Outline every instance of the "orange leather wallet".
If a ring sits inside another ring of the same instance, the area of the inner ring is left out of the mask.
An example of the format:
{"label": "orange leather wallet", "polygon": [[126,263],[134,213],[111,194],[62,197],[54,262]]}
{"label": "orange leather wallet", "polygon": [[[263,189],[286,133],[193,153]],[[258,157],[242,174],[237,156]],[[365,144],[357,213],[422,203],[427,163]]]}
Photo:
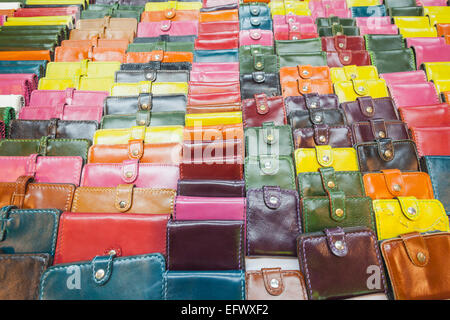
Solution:
{"label": "orange leather wallet", "polygon": [[238,21],[239,19],[238,10],[236,9],[231,9],[229,10],[221,10],[205,12],[200,12],[200,17],[199,22],[201,23],[206,22],[227,21]]}
{"label": "orange leather wallet", "polygon": [[163,11],[144,11],[141,16],[141,22],[157,22],[169,20],[172,21],[198,21],[199,17],[199,10],[178,10],[171,8],[172,9],[167,9]]}
{"label": "orange leather wallet", "polygon": [[10,60],[8,61],[15,60],[44,60],[51,61],[50,51],[48,50],[39,50],[35,51],[0,51],[0,60]]}
{"label": "orange leather wallet", "polygon": [[243,141],[244,135],[243,127],[242,122],[241,124],[225,125],[220,125],[197,127],[185,127],[184,132],[184,141],[203,141],[226,140],[238,140]]}

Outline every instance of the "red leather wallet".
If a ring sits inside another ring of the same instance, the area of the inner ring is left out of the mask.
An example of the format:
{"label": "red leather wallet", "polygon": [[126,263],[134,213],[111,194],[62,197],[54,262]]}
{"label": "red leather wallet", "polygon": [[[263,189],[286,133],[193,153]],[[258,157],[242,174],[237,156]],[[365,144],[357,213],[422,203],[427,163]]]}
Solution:
{"label": "red leather wallet", "polygon": [[395,84],[388,86],[390,95],[396,104],[397,108],[407,106],[411,106],[432,105],[440,103],[439,98],[437,94],[436,89],[434,84],[430,82],[424,83],[413,83]]}
{"label": "red leather wallet", "polygon": [[272,122],[276,125],[284,125],[287,123],[286,116],[286,112],[284,104],[284,100],[282,96],[269,97],[264,93],[259,94],[255,94],[253,99],[246,99],[242,101],[242,110],[244,127],[260,127],[265,122]]}
{"label": "red leather wallet", "polygon": [[322,45],[322,50],[328,52],[337,52],[342,50],[359,51],[366,50],[364,37],[360,36],[350,36],[340,35],[342,36],[326,37],[321,37]]}
{"label": "red leather wallet", "polygon": [[194,44],[195,48],[195,50],[220,50],[237,49],[239,46],[239,40],[237,36],[232,36],[234,37],[225,37],[218,39],[212,39],[198,38],[196,39]]}
{"label": "red leather wallet", "polygon": [[366,66],[371,64],[370,56],[367,50],[362,50],[354,51],[348,50],[340,50],[336,52],[336,51],[327,52],[327,65],[330,67],[343,67],[349,65]]}
{"label": "red leather wallet", "polygon": [[410,128],[412,136],[416,143],[419,156],[450,156],[450,126],[445,127],[417,128]]}
{"label": "red leather wallet", "polygon": [[427,106],[400,107],[399,110],[400,115],[403,121],[406,122],[409,127],[441,127],[450,126],[450,105],[447,103],[438,104],[429,106]]}

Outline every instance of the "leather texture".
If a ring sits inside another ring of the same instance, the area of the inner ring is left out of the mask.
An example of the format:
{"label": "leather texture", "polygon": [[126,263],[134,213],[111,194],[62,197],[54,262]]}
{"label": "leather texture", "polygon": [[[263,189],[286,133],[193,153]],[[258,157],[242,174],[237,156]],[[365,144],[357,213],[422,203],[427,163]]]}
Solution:
{"label": "leather texture", "polygon": [[250,127],[245,129],[245,150],[246,156],[255,156],[269,154],[289,156],[293,153],[293,142],[291,129],[288,125],[276,126],[271,122],[264,122],[261,127]]}
{"label": "leather texture", "polygon": [[373,79],[375,80],[379,78],[377,68],[373,66],[345,66],[341,68],[331,68],[330,73],[331,81],[334,83],[342,81],[351,81],[352,79],[365,80]]}
{"label": "leather texture", "polygon": [[359,171],[355,149],[351,148],[333,148],[327,144],[323,146],[315,146],[315,148],[304,148],[296,149],[294,154],[296,165],[297,174],[304,172],[316,172],[319,168],[328,167],[332,167],[337,171]]}
{"label": "leather texture", "polygon": [[240,76],[241,94],[241,100],[253,98],[255,94],[265,93],[272,96],[277,96],[281,95],[280,81],[278,73],[253,72],[252,74],[244,74]]}
{"label": "leather texture", "polygon": [[262,155],[256,156],[246,157],[244,167],[246,187],[248,189],[254,189],[261,188],[265,186],[278,186],[283,189],[296,190],[294,163],[293,165],[292,156]]}
{"label": "leather texture", "polygon": [[450,122],[449,103],[443,103],[441,104],[420,106],[416,106],[402,107],[398,109],[401,117],[404,122],[408,124],[409,127],[443,127],[447,126]]}
{"label": "leather texture", "polygon": [[234,198],[236,197],[203,197],[181,196],[177,196],[175,202],[175,206],[173,215],[173,219],[181,221],[196,220],[232,220],[245,221],[246,201],[244,197]]}
{"label": "leather texture", "polygon": [[95,144],[115,145],[116,144],[126,144],[130,142],[128,141],[137,139],[144,140],[145,143],[171,143],[176,142],[180,143],[182,140],[183,130],[183,126],[168,126],[154,127],[134,126],[127,129],[105,129],[97,130],[94,135],[93,142]]}
{"label": "leather texture", "polygon": [[240,197],[245,198],[245,182],[242,180],[202,180],[194,179],[192,180],[186,179],[178,181],[177,192],[177,196],[202,197]]}
{"label": "leather texture", "polygon": [[289,112],[288,119],[289,123],[293,129],[306,128],[310,128],[319,125],[346,125],[346,121],[345,116],[342,110],[338,109],[328,109],[314,108],[306,111],[298,110]]}
{"label": "leather texture", "polygon": [[[448,125],[444,127],[420,128],[414,127],[412,128],[410,127],[412,137],[416,143],[417,149],[419,156],[429,156],[450,155],[450,136],[449,127]],[[429,143],[432,141],[434,143]]]}
{"label": "leather texture", "polygon": [[334,84],[334,90],[336,95],[338,96],[341,103],[345,102],[354,101],[359,97],[364,97],[369,96],[375,98],[388,97],[389,95],[385,82],[382,78],[377,80],[356,80],[339,82]]}
{"label": "leather texture", "polygon": [[338,98],[335,94],[320,95],[313,93],[309,94],[306,94],[302,96],[288,97],[285,98],[285,103],[286,113],[289,115],[292,111],[299,110],[308,110],[317,108],[326,109],[337,109],[339,105]]}
{"label": "leather texture", "polygon": [[107,97],[104,101],[104,115],[117,114],[128,114],[135,113],[142,110],[144,111],[149,110],[153,112],[160,112],[164,111],[168,112],[175,111],[180,111],[184,112],[186,109],[187,99],[184,94],[176,95],[161,95],[145,94],[145,93],[137,96],[117,97]]}
{"label": "leather texture", "polygon": [[446,177],[447,172],[448,174],[449,168],[448,163],[450,158],[445,156],[423,156],[422,159],[422,166],[423,170],[429,174],[432,184],[435,198],[441,201],[446,210],[447,214],[450,214],[450,203],[448,199],[450,199],[448,196],[450,191],[450,185]]}
{"label": "leather texture", "polygon": [[283,97],[279,96],[272,97],[268,96],[264,93],[259,94],[255,94],[253,98],[242,100],[242,114],[244,127],[260,127],[265,122],[272,122],[276,125],[285,125],[287,121],[286,120],[286,113],[285,108],[284,101]]}
{"label": "leather texture", "polygon": [[400,119],[396,108],[392,99],[387,97],[385,98],[379,98],[373,99],[370,97],[358,97],[356,101],[352,101],[341,103],[340,107],[344,112],[348,123],[352,124],[358,122],[363,122],[368,121],[375,120],[380,118],[386,121],[392,121]]}
{"label": "leather texture", "polygon": [[416,70],[414,59],[414,52],[408,48],[404,48],[406,49],[401,49],[385,51],[369,51],[371,63],[377,67],[379,73],[384,73],[401,72],[412,71]]}
{"label": "leather texture", "polygon": [[276,53],[279,55],[289,53],[305,53],[318,52],[322,51],[322,47],[323,45],[319,38],[312,38],[314,39],[284,40],[276,40],[275,45]]}
{"label": "leather texture", "polygon": [[371,60],[368,52],[364,50],[355,51],[345,50],[341,50],[338,52],[327,52],[327,63],[329,67],[342,67],[351,65],[362,66],[367,66],[371,64]]}
{"label": "leather texture", "polygon": [[372,119],[367,122],[356,122],[352,124],[352,130],[355,143],[360,143],[373,141],[382,138],[389,138],[393,140],[400,140],[409,139],[408,128],[404,122],[400,121],[385,121],[379,118],[377,119]]}
{"label": "leather texture", "polygon": [[287,67],[295,67],[298,65],[325,66],[327,66],[327,53],[319,51],[313,52],[309,52],[305,53],[301,52],[290,51],[285,53],[278,53],[279,59],[279,64],[280,68]]}
{"label": "leather texture", "polygon": [[342,50],[359,51],[366,50],[364,37],[359,36],[354,36],[338,35],[340,36],[328,37],[321,37],[322,45],[322,49],[327,52],[338,52]]}

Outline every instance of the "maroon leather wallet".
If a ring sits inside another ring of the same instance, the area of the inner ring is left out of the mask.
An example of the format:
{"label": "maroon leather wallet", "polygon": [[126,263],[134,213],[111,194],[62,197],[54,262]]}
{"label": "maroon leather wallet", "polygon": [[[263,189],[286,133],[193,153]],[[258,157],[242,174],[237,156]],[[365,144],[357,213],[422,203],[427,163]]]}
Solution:
{"label": "maroon leather wallet", "polygon": [[284,101],[282,96],[272,96],[268,97],[264,92],[260,94],[255,94],[253,99],[246,99],[242,101],[242,107],[243,119],[244,127],[261,127],[263,122],[272,122],[276,125],[286,125],[286,113],[284,105]]}
{"label": "maroon leather wallet", "polygon": [[322,43],[322,50],[328,52],[337,52],[342,50],[346,50],[357,51],[366,49],[364,37],[360,36],[350,36],[340,35],[342,36],[326,37],[321,37]]}

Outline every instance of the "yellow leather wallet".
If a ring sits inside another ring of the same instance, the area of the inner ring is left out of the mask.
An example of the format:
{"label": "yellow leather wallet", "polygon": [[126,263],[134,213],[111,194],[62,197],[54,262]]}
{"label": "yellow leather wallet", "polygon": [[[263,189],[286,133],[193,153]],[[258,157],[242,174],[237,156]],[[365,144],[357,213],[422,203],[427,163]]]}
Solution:
{"label": "yellow leather wallet", "polygon": [[95,144],[111,145],[120,144],[127,144],[131,140],[144,140],[145,143],[172,143],[174,142],[181,143],[183,139],[183,126],[154,126],[150,127],[140,126],[135,126],[125,129],[100,129],[95,132],[93,142]]}
{"label": "yellow leather wallet", "polygon": [[345,81],[351,81],[352,79],[359,80],[375,80],[379,79],[377,68],[374,66],[363,66],[349,65],[351,66],[346,66],[338,68],[330,68],[330,72],[331,80],[333,83]]}
{"label": "yellow leather wallet", "polygon": [[400,28],[400,33],[404,38],[421,37],[437,37],[437,32],[436,28],[432,27],[428,27],[426,28]]}
{"label": "yellow leather wallet", "polygon": [[386,84],[384,79],[380,79],[376,80],[357,80],[345,81],[334,83],[334,89],[335,93],[338,97],[340,103],[345,102],[351,101],[355,101],[358,97],[367,96],[374,98],[388,97],[389,95]]}
{"label": "yellow leather wallet", "polygon": [[242,111],[237,111],[235,112],[228,112],[208,113],[186,114],[185,121],[185,127],[192,127],[222,125],[227,125],[238,124],[242,123]]}
{"label": "yellow leather wallet", "polygon": [[378,0],[345,0],[347,1],[347,5],[348,7],[365,6],[373,6],[380,5],[380,1]]}
{"label": "yellow leather wallet", "polygon": [[202,2],[186,2],[172,1],[169,1],[165,2],[147,2],[145,6],[145,11],[162,11],[170,9],[183,10],[199,10],[203,7]]}
{"label": "yellow leather wallet", "polygon": [[427,28],[431,27],[428,17],[413,17],[395,16],[397,17],[393,17],[394,21],[398,28],[409,28],[420,29]]}
{"label": "yellow leather wallet", "polygon": [[333,167],[335,171],[358,171],[359,169],[356,152],[354,148],[333,148],[328,145],[323,145],[321,146],[315,146],[315,148],[302,148],[296,149],[294,154],[297,174],[304,172],[317,172],[319,168],[328,167]]}
{"label": "yellow leather wallet", "polygon": [[9,17],[5,23],[4,21],[4,26],[13,26],[44,25],[67,25],[71,30],[73,27],[73,17],[69,15],[70,16],[56,16],[34,17]]}
{"label": "yellow leather wallet", "polygon": [[382,240],[396,237],[402,234],[413,232],[426,232],[439,230],[440,231],[449,231],[449,220],[443,207],[442,203],[438,200],[433,199],[421,200],[414,197],[398,197],[397,199],[389,200],[373,200],[373,206],[376,220],[378,239]]}
{"label": "yellow leather wallet", "polygon": [[29,5],[81,5],[85,8],[89,3],[89,1],[83,0],[26,0],[26,4]]}
{"label": "yellow leather wallet", "polygon": [[158,95],[167,94],[183,94],[187,95],[188,91],[188,84],[184,82],[163,82],[153,83],[150,81],[142,81],[137,83],[114,83],[111,88],[111,96],[137,96],[142,93],[150,93]]}
{"label": "yellow leather wallet", "polygon": [[450,91],[450,79],[446,80],[438,80],[434,81],[435,86],[438,94],[445,92]]}
{"label": "yellow leather wallet", "polygon": [[450,62],[426,62],[423,64],[426,72],[427,77],[428,81],[445,80],[446,80],[450,79]]}
{"label": "yellow leather wallet", "polygon": [[86,60],[78,62],[51,62],[47,65],[46,74],[46,78],[57,78],[59,79],[72,77],[74,75],[103,78],[107,78],[111,77],[114,78],[115,72],[120,69],[120,62],[93,62]]}
{"label": "yellow leather wallet", "polygon": [[86,77],[75,76],[71,78],[42,78],[39,80],[38,89],[41,90],[64,90],[68,88],[74,88],[78,90],[97,91],[108,91],[109,93],[111,87],[114,83],[114,78]]}

